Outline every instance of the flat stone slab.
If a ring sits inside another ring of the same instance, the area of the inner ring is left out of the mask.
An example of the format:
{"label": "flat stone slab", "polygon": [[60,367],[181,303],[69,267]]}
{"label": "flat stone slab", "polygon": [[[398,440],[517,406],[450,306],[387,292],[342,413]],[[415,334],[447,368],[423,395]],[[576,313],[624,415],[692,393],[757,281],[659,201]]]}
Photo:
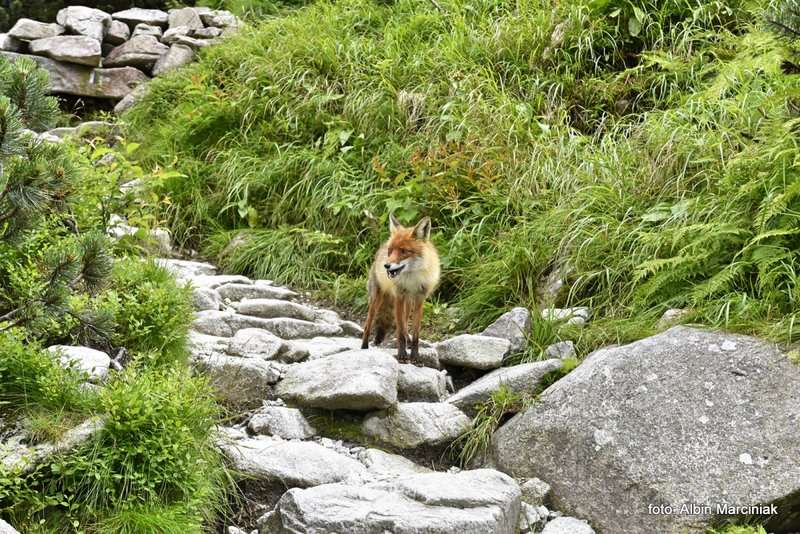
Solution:
{"label": "flat stone slab", "polygon": [[447,473],[418,474],[400,478],[392,483],[374,483],[361,486],[344,484],[328,484],[306,489],[291,489],[281,498],[274,510],[258,521],[272,534],[284,534],[301,532],[332,533],[384,534],[390,532],[397,534],[514,534],[520,510],[520,490],[513,479],[494,470],[482,469],[453,474]]}
{"label": "flat stone slab", "polygon": [[50,93],[120,100],[133,91],[136,87],[150,79],[145,73],[133,67],[115,68],[93,68],[86,66],[67,63],[40,56],[28,55],[23,55],[11,52],[1,51],[0,56],[13,61],[21,57],[27,57],[33,59],[41,67],[48,71],[50,79]]}
{"label": "flat stone slab", "polygon": [[17,21],[13,27],[9,30],[8,35],[20,40],[29,41],[62,35],[66,30],[61,26],[53,23],[45,23],[26,18],[22,18]]}
{"label": "flat stone slab", "polygon": [[359,454],[358,458],[367,468],[369,472],[379,476],[390,477],[394,477],[433,472],[432,470],[423,466],[419,465],[404,457],[399,455],[386,452],[379,449],[369,448],[364,450]]}
{"label": "flat stone slab", "polygon": [[169,47],[159,42],[155,36],[151,35],[136,35],[126,42],[114,48],[106,57],[103,61],[105,66],[110,67],[135,67],[147,71],[151,70],[158,59],[169,51]]}
{"label": "flat stone slab", "polygon": [[250,438],[223,440],[220,444],[220,448],[231,463],[233,468],[250,478],[267,482],[281,483],[288,487],[296,487],[303,488],[350,480],[358,482],[368,478],[367,469],[361,462],[327,448],[314,442],[290,441],[263,436]]}
{"label": "flat stone slab", "polygon": [[472,427],[471,420],[460,410],[451,404],[441,403],[412,402],[410,403],[400,403],[389,409],[369,414],[362,425],[362,432],[367,436],[401,449],[411,449],[423,446],[438,446],[450,443]]}
{"label": "flat stone slab", "polygon": [[333,336],[343,333],[340,326],[328,323],[313,322],[287,318],[265,319],[258,317],[243,315],[227,311],[206,310],[197,313],[193,326],[196,331],[206,334],[223,337],[231,337],[239,330],[247,328],[258,328],[266,330],[283,339],[312,338],[318,336]]}
{"label": "flat stone slab", "polygon": [[265,318],[291,318],[300,319],[308,321],[314,321],[317,316],[316,311],[305,305],[281,299],[261,298],[255,299],[245,299],[235,305],[235,309],[241,314]]}
{"label": "flat stone slab", "polygon": [[144,23],[150,25],[154,25],[166,27],[168,23],[168,13],[160,10],[136,8],[133,8],[117,12],[112,14],[113,19],[121,21],[132,27],[140,23]]}
{"label": "flat stone slab", "polygon": [[280,379],[280,370],[274,365],[262,360],[250,358],[244,358],[222,354],[193,354],[192,361],[193,368],[207,375],[220,400],[230,405],[246,407],[259,405],[261,401],[271,397],[271,386]]}
{"label": "flat stone slab", "polygon": [[486,370],[494,369],[501,366],[504,358],[511,350],[511,342],[506,339],[470,334],[463,334],[437,343],[436,348],[440,362],[454,366]]}
{"label": "flat stone slab", "polygon": [[253,284],[230,283],[219,287],[220,293],[222,297],[231,301],[240,301],[246,299],[291,299],[298,294],[288,289],[277,286],[257,283]]}
{"label": "flat stone slab", "polygon": [[202,275],[211,276],[215,275],[217,271],[216,267],[210,263],[193,261],[164,258],[160,258],[155,260],[158,265],[170,271],[175,276],[181,278],[189,278]]}
{"label": "flat stone slab", "polygon": [[504,386],[518,395],[532,397],[542,378],[549,373],[561,369],[563,362],[559,359],[550,359],[544,361],[499,368],[485,375],[476,381],[466,386],[448,398],[447,402],[453,404],[468,413],[474,413],[476,404],[488,401],[492,394]]}
{"label": "flat stone slab", "polygon": [[264,406],[252,415],[248,423],[248,428],[252,433],[261,435],[276,436],[285,439],[308,439],[316,435],[317,431],[306,419],[300,410],[283,406]]}
{"label": "flat stone slab", "polygon": [[[546,390],[533,405],[497,430],[493,436],[489,459],[500,469],[519,478],[537,477],[551,485],[553,506],[566,514],[588,520],[599,532],[624,532],[628,534],[675,534],[686,531],[704,531],[712,521],[719,520],[715,503],[739,506],[777,504],[778,514],[768,519],[766,530],[784,532],[798,530],[800,474],[797,464],[800,440],[796,425],[800,419],[800,369],[772,344],[752,337],[675,326],[660,334],[627,345],[602,349],[591,354],[583,363]],[[711,509],[688,515],[679,511],[683,504],[712,503]],[[650,514],[648,506],[671,505],[678,513]]]}
{"label": "flat stone slab", "polygon": [[300,406],[322,408],[330,410],[342,409],[351,410],[371,410],[385,408],[394,404],[397,398],[398,364],[395,359],[380,352],[367,349],[349,351],[319,359],[288,366],[283,379],[276,385],[275,392],[277,397]]}
{"label": "flat stone slab", "polygon": [[102,54],[100,42],[94,38],[83,36],[56,36],[37,40],[29,42],[29,47],[32,54],[41,55],[60,61],[95,67],[100,67]]}
{"label": "flat stone slab", "polygon": [[361,344],[361,340],[353,337],[332,337],[318,336],[310,339],[304,339],[292,340],[287,342],[287,350],[285,356],[293,361],[300,361],[306,359],[313,360],[326,357],[330,355],[360,348]]}

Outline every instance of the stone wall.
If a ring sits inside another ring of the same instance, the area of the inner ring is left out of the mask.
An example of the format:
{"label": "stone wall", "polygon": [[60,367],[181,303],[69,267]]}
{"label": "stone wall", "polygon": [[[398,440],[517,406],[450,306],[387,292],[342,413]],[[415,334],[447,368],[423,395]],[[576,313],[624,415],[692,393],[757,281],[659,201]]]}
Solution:
{"label": "stone wall", "polygon": [[43,22],[21,18],[8,32],[0,35],[0,55],[14,61],[23,56],[30,57],[50,73],[51,90],[55,94],[121,100],[153,76],[158,76],[191,62],[199,49],[214,44],[240,27],[240,21],[230,12],[212,10],[208,8],[185,8],[166,11],[134,8],[110,14],[97,9],[81,6],[70,6],[59,11],[55,22]]}

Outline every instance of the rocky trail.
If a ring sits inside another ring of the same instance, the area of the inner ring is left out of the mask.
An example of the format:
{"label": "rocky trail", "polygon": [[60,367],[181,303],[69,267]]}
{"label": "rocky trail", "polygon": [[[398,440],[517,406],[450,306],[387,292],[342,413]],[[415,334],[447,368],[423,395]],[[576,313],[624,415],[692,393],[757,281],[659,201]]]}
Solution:
{"label": "rocky trail", "polygon": [[[517,309],[498,320],[489,335],[463,335],[423,348],[420,365],[397,363],[392,346],[360,350],[361,327],[333,311],[302,303],[300,294],[265,280],[218,274],[211,264],[167,259],[158,261],[193,288],[196,317],[191,338],[193,366],[209,376],[224,403],[239,410],[238,424],[220,429],[220,447],[241,478],[245,498],[236,524],[227,530],[232,534],[257,526],[260,532],[516,532],[522,520],[523,531],[557,517],[543,506],[549,487],[536,478],[524,485],[495,469],[460,470],[450,464],[447,448],[471,426],[470,409],[505,382],[518,389],[534,389],[540,378],[561,365],[558,358],[502,370],[500,366],[529,319],[526,310]],[[450,375],[443,365],[493,371],[454,394]],[[347,426],[359,441],[326,437],[338,423]],[[559,532],[557,521],[548,532]]]}

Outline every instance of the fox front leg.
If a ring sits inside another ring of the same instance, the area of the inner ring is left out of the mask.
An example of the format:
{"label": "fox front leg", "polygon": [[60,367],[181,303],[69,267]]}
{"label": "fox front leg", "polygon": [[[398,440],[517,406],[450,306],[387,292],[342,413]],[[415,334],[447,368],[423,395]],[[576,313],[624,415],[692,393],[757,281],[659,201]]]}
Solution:
{"label": "fox front leg", "polygon": [[395,312],[396,334],[398,350],[397,355],[398,360],[402,362],[406,361],[408,357],[406,350],[407,342],[407,326],[406,303],[404,298],[397,298],[395,302]]}

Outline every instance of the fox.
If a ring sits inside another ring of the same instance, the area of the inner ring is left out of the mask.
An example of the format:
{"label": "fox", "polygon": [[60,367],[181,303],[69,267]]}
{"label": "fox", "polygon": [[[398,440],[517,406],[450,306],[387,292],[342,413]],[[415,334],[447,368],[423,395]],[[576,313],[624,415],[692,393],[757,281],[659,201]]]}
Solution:
{"label": "fox", "polygon": [[367,349],[373,326],[375,331],[374,344],[380,345],[394,322],[397,341],[397,358],[401,361],[408,361],[408,323],[411,318],[412,330],[410,353],[411,361],[419,357],[419,335],[425,301],[437,287],[440,277],[440,262],[437,249],[430,240],[432,219],[424,217],[412,227],[403,227],[392,212],[389,217],[389,238],[378,250],[369,271],[368,282],[368,312],[362,338],[362,349]]}

